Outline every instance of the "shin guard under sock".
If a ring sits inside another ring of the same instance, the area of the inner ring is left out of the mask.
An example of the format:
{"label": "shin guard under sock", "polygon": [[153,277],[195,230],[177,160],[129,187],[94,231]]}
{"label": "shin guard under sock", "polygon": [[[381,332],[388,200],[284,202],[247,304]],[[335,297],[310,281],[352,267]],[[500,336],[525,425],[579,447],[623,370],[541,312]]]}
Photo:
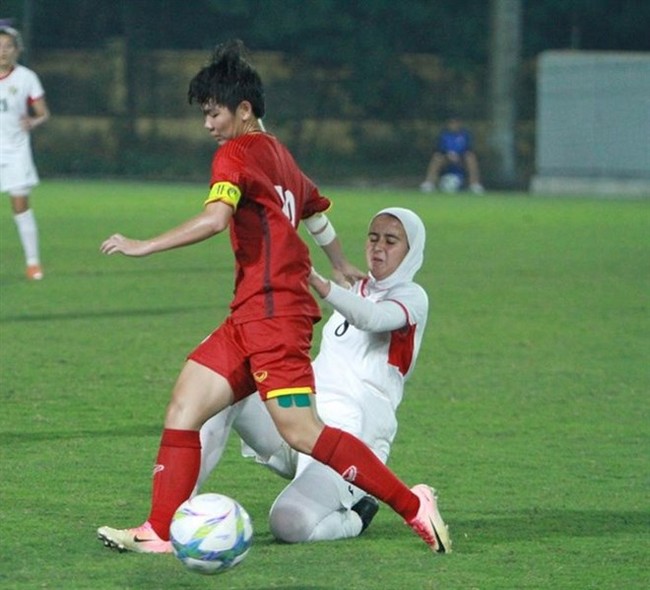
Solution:
{"label": "shin guard under sock", "polygon": [[312,451],[313,458],[329,466],[340,474],[344,478],[378,499],[386,503],[406,520],[410,521],[417,513],[420,502],[417,496],[360,440],[351,434],[335,428],[325,426]]}
{"label": "shin guard under sock", "polygon": [[169,529],[173,515],[180,504],[189,498],[194,487],[199,473],[201,449],[199,431],[185,430],[164,429],[153,474],[151,513],[148,519],[156,533],[164,540],[169,540]]}

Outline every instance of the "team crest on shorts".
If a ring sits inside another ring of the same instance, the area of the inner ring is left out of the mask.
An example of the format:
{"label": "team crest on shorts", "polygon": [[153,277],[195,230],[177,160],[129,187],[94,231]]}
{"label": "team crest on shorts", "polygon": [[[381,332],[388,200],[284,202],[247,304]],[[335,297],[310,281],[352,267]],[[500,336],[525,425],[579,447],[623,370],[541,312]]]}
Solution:
{"label": "team crest on shorts", "polygon": [[257,383],[260,383],[264,381],[268,376],[268,375],[267,371],[258,371],[253,374],[254,378]]}

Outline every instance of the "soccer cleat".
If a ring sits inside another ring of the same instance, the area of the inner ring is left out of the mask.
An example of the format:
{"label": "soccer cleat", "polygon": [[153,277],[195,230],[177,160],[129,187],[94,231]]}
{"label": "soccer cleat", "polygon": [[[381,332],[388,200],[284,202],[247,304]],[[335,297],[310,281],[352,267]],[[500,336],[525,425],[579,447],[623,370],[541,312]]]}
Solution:
{"label": "soccer cleat", "polygon": [[26,272],[26,276],[28,280],[40,280],[43,278],[44,274],[41,266],[37,264],[27,265]]}
{"label": "soccer cleat", "polygon": [[420,191],[430,193],[428,192],[433,192],[436,188],[434,183],[430,181],[425,181],[420,184]]}
{"label": "soccer cleat", "polygon": [[479,183],[475,183],[470,186],[471,193],[472,192],[475,194],[484,194],[485,190],[483,186]]}
{"label": "soccer cleat", "polygon": [[434,552],[441,553],[451,553],[451,541],[447,525],[444,522],[437,508],[437,500],[436,491],[432,488],[424,484],[418,484],[410,490],[420,498],[420,507],[416,516],[407,523],[431,548]]}
{"label": "soccer cleat", "polygon": [[351,507],[351,510],[358,514],[362,522],[362,527],[359,534],[363,533],[367,528],[378,511],[379,507],[378,501],[372,496],[366,495]]}
{"label": "soccer cleat", "polygon": [[102,541],[106,547],[114,548],[121,552],[129,551],[141,553],[172,553],[172,546],[170,541],[162,540],[153,529],[148,521],[136,528],[126,529],[116,529],[104,526],[99,528],[97,531],[98,538]]}

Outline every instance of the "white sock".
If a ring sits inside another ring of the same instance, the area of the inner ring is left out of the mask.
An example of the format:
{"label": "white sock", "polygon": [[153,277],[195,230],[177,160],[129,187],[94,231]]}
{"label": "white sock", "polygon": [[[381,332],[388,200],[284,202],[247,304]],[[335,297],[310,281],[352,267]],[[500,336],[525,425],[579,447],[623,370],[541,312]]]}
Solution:
{"label": "white sock", "polygon": [[38,230],[34,214],[32,209],[28,209],[27,211],[14,215],[14,219],[18,230],[19,236],[23,249],[27,266],[40,264],[39,249]]}

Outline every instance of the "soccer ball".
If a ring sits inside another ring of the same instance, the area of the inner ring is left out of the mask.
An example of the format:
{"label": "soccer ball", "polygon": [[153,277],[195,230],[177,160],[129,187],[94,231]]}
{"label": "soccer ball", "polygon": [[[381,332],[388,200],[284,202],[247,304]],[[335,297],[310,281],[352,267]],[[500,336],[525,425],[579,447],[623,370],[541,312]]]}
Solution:
{"label": "soccer ball", "polygon": [[448,173],[441,176],[439,184],[442,191],[450,193],[457,192],[460,188],[462,183],[461,178],[456,174],[452,173]]}
{"label": "soccer ball", "polygon": [[250,516],[241,505],[230,497],[214,493],[205,493],[191,498],[179,506],[173,517],[170,530],[170,536],[174,553],[189,570],[205,574],[213,574],[223,572],[242,562],[251,547],[253,532]]}

